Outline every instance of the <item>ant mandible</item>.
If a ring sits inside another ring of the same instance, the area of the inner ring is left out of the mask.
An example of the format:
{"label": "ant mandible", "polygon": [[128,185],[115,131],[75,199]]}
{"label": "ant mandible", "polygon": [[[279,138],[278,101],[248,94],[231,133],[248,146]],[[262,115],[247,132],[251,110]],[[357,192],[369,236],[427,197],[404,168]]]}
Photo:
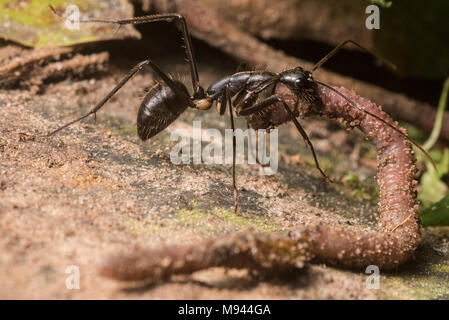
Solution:
{"label": "ant mandible", "polygon": [[[292,121],[300,134],[311,150],[317,168],[321,174],[327,181],[332,182],[320,167],[313,145],[298,120],[299,113],[298,104],[300,100],[308,105],[309,110],[319,111],[323,106],[318,90],[318,85],[326,87],[345,99],[354,107],[384,123],[399,133],[416,146],[430,159],[426,151],[393,125],[364,109],[334,88],[313,78],[311,74],[342,48],[345,44],[351,43],[391,65],[389,61],[375,54],[352,40],[343,41],[324,57],[308,72],[299,66],[279,73],[275,73],[267,71],[249,71],[239,72],[220,80],[213,84],[205,91],[200,84],[194,52],[189,31],[184,17],[178,13],[167,13],[131,18],[133,19],[115,20],[83,19],[79,23],[106,23],[119,25],[148,23],[158,21],[179,22],[182,30],[190,70],[193,89],[193,95],[189,94],[185,85],[179,81],[173,80],[165,73],[150,59],[146,59],[138,64],[93,108],[86,114],[58,128],[46,136],[50,136],[71,125],[86,118],[100,110],[108,100],[128,82],[132,77],[146,66],[150,66],[153,70],[163,81],[158,83],[147,92],[140,106],[137,116],[137,131],[140,138],[144,141],[149,139],[168,127],[174,121],[189,107],[199,110],[209,110],[216,101],[217,114],[224,115],[228,107],[231,124],[231,130],[235,131],[233,111],[238,116],[246,117],[248,127],[255,129],[271,129],[288,121]],[[284,85],[298,98],[294,106],[290,107],[283,98],[275,94],[276,86],[280,83]],[[232,172],[233,180],[234,203],[235,213],[238,208],[238,195],[235,174],[236,148],[236,138],[233,134],[233,168]],[[54,8],[50,5],[52,12],[63,19],[67,19],[58,14]],[[268,92],[269,96],[260,101],[259,96]]]}

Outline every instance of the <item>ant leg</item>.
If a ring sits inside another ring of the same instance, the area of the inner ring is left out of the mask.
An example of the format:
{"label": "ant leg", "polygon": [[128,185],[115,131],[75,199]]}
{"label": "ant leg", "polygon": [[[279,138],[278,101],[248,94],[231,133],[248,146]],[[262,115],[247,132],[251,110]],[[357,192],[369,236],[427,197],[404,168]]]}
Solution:
{"label": "ant leg", "polygon": [[228,86],[225,88],[227,88],[225,94],[220,97],[220,100],[217,101],[217,107],[216,107],[218,114],[222,116],[226,111],[226,106],[228,102],[228,100],[227,95],[229,94],[228,90]]}
{"label": "ant leg", "polygon": [[274,92],[276,87],[275,83],[279,80],[277,76],[273,78],[259,84],[251,90],[243,89],[236,97],[233,102],[234,108],[235,106],[237,110],[241,110],[254,103],[258,95],[263,91],[272,86],[271,93],[270,91],[270,96],[274,95]]}
{"label": "ant leg", "polygon": [[94,115],[113,97],[135,74],[142,70],[144,66],[149,65],[162,79],[176,94],[180,97],[184,96],[184,101],[189,101],[193,107],[194,104],[188,95],[182,90],[151,60],[148,59],[141,62],[134,67],[99,103],[86,114],[60,127],[45,136],[51,136],[60,131],[68,127],[73,124],[82,120],[93,114]]}
{"label": "ant leg", "polygon": [[306,133],[300,124],[297,120],[293,113],[284,101],[282,99],[284,106],[289,112],[293,122],[295,125],[297,129],[302,136],[305,141],[309,146],[312,152],[313,157],[317,168],[325,179],[329,182],[333,182],[324,172],[321,168],[320,169],[319,163],[312,144]]}
{"label": "ant leg", "polygon": [[308,137],[306,133],[285,101],[281,98],[277,96],[272,96],[248,108],[241,110],[239,114],[244,116],[249,115],[255,112],[257,112],[275,103],[280,102],[284,107],[289,114],[291,118],[299,133],[300,133],[304,140],[311,150],[314,160],[316,166],[322,175],[327,181],[332,182],[332,181],[324,172],[321,168],[318,161],[313,145]]}
{"label": "ant leg", "polygon": [[240,116],[246,116],[262,110],[267,107],[277,102],[281,102],[279,100],[280,98],[276,96],[271,96],[253,105],[241,110],[236,113]]}
{"label": "ant leg", "polygon": [[137,73],[143,69],[143,67],[149,63],[149,60],[145,60],[136,65],[103,99],[93,108],[86,114],[62,126],[46,135],[47,136],[51,136],[69,126],[84,119],[93,114],[96,115],[96,112],[100,110],[107,101],[118,91]]}
{"label": "ant leg", "polygon": [[[252,142],[251,136],[249,133],[248,138],[248,147],[249,151],[247,152],[251,152],[252,155],[255,159],[257,164],[260,165],[257,154],[257,150],[256,149],[256,154],[253,153]],[[246,125],[248,130],[252,128],[250,126],[248,122],[248,121],[246,121]],[[258,138],[256,134],[256,148],[258,144]]]}
{"label": "ant leg", "polygon": [[[168,13],[166,14],[158,14],[132,18],[133,19],[113,20],[89,19],[81,19],[79,23],[106,23],[120,25],[118,26],[129,24],[141,24],[159,21],[169,21],[167,22],[177,21],[180,23],[187,56],[190,67],[192,81],[192,85],[194,90],[194,97],[198,98],[204,96],[204,90],[200,86],[197,68],[197,63],[195,57],[190,35],[185,18],[181,14],[175,13]],[[57,13],[53,6],[49,5],[49,7],[55,15],[63,19],[73,22],[69,19],[62,16],[61,14]]]}
{"label": "ant leg", "polygon": [[233,136],[233,161],[232,168],[233,184],[234,206],[234,212],[236,215],[238,208],[239,204],[238,203],[238,191],[236,185],[236,173],[235,175],[236,167],[235,168],[236,160],[236,145],[235,128],[234,121],[233,112],[230,93],[229,90],[229,84],[226,88],[226,92],[225,94],[227,99],[227,103],[229,107],[229,111],[230,115],[231,125]]}
{"label": "ant leg", "polygon": [[[253,153],[252,144],[252,140],[250,134],[248,137],[248,147],[252,155],[255,159],[257,164],[261,167],[267,167],[268,165],[261,164],[258,158],[257,150],[256,149],[256,154]],[[256,145],[257,147],[259,143],[258,140],[258,135],[256,135]],[[248,121],[246,122],[247,128],[247,129],[251,129],[251,127],[249,125]],[[269,133],[268,134],[269,136]]]}
{"label": "ant leg", "polygon": [[380,55],[375,53],[352,40],[345,40],[339,44],[331,51],[319,61],[313,67],[310,72],[312,73],[319,68],[327,61],[333,56],[344,46],[349,43],[351,43],[356,46],[382,61],[384,63],[388,65],[394,70],[396,69],[396,66],[390,61]]}
{"label": "ant leg", "polygon": [[233,113],[231,100],[231,96],[229,90],[229,84],[227,84],[225,92],[219,99],[217,106],[218,111],[222,116],[225,112],[228,105],[229,106],[229,110],[231,123],[231,127],[233,135],[233,160],[232,169],[233,185],[234,207],[234,213],[238,213],[237,212],[239,206],[238,201],[238,191],[236,185],[236,169],[235,165],[236,161],[236,146],[235,127]]}

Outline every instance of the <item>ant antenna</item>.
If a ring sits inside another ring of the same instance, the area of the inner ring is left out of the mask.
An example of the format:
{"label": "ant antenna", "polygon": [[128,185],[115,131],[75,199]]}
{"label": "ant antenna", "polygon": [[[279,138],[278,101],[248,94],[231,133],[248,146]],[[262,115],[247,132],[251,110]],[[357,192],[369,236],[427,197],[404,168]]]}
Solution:
{"label": "ant antenna", "polygon": [[435,164],[433,160],[430,156],[425,149],[424,149],[418,144],[411,139],[397,128],[383,119],[376,115],[366,110],[337,90],[330,86],[326,84],[316,80],[313,80],[317,83],[329,89],[337,94],[342,97],[354,107],[359,110],[362,111],[378,120],[387,125],[398,133],[405,138],[420,150],[430,161],[435,169],[437,169]]}
{"label": "ant antenna", "polygon": [[342,47],[348,43],[351,43],[365,51],[375,57],[382,61],[384,63],[388,65],[391,69],[395,70],[397,69],[395,65],[390,61],[380,55],[375,53],[352,40],[345,40],[338,45],[330,52],[314,65],[310,72],[312,73],[319,68],[327,61],[337,53]]}

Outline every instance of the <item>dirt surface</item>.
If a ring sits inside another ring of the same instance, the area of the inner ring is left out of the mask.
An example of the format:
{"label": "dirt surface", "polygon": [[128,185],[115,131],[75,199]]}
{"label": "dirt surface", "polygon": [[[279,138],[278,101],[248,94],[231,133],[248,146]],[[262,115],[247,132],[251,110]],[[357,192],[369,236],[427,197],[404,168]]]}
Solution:
{"label": "dirt surface", "polygon": [[[367,275],[360,271],[343,270],[321,265],[311,264],[301,273],[286,279],[261,279],[248,274],[245,270],[209,269],[190,276],[178,276],[165,283],[120,283],[100,277],[96,268],[108,254],[169,244],[194,243],[202,238],[251,229],[267,232],[285,231],[295,226],[318,220],[331,224],[349,224],[356,228],[375,225],[377,214],[375,176],[375,153],[358,132],[349,133],[332,123],[315,118],[302,122],[317,150],[322,167],[336,182],[328,185],[313,166],[312,156],[291,125],[280,127],[280,168],[275,176],[259,176],[257,166],[238,165],[237,182],[240,194],[240,215],[233,215],[231,166],[189,165],[175,165],[170,162],[170,149],[176,142],[170,140],[170,131],[176,128],[192,129],[192,120],[202,120],[202,128],[229,128],[229,121],[212,112],[188,111],[166,131],[145,143],[138,140],[135,125],[136,113],[146,89],[152,86],[153,78],[150,72],[139,74],[99,113],[95,125],[92,119],[82,124],[77,124],[50,138],[38,137],[88,110],[106,94],[132,66],[146,57],[141,51],[123,60],[126,44],[109,44],[104,47],[111,55],[108,72],[57,81],[43,82],[37,94],[25,86],[0,91],[0,285],[0,298],[37,298],[76,299],[86,298],[177,299],[359,299],[400,298],[449,299],[449,228],[425,229],[423,246],[417,253],[417,259],[395,272],[381,273],[380,290],[366,289]],[[196,46],[200,62],[201,80],[205,86],[225,75],[235,72],[237,63],[207,48]],[[162,68],[180,76],[190,88],[187,65],[183,65],[178,51],[163,55],[157,51],[148,53],[160,61]],[[66,267],[77,265],[80,271],[80,290],[66,289]],[[245,123],[239,120],[237,126],[244,129]]]}

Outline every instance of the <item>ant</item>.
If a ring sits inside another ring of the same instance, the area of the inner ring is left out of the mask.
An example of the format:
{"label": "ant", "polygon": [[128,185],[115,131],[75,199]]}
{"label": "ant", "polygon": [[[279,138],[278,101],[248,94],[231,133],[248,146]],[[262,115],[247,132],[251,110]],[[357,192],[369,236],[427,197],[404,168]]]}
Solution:
{"label": "ant", "polygon": [[[321,175],[329,182],[333,182],[320,167],[314,148],[308,136],[297,119],[299,112],[298,104],[300,100],[308,105],[306,112],[311,111],[319,112],[324,106],[318,92],[318,85],[324,86],[343,98],[355,108],[373,117],[387,125],[403,136],[420,150],[431,160],[426,151],[396,127],[370,112],[364,109],[334,88],[313,78],[312,73],[320,67],[346,44],[351,43],[355,45],[394,67],[389,61],[375,54],[352,40],[343,41],[324,57],[309,71],[305,70],[300,66],[278,73],[266,71],[247,71],[235,73],[220,80],[213,84],[205,91],[200,84],[195,57],[190,35],[184,17],[177,13],[167,13],[138,17],[122,20],[109,20],[87,19],[78,21],[82,23],[106,23],[119,25],[148,23],[158,21],[179,22],[180,24],[189,64],[193,89],[194,94],[190,95],[185,85],[179,81],[172,79],[165,73],[150,59],[145,60],[136,65],[99,103],[86,114],[58,128],[46,136],[51,136],[63,129],[90,116],[96,114],[112,96],[124,86],[132,77],[148,65],[163,81],[158,83],[147,92],[140,106],[137,116],[137,131],[140,138],[144,141],[151,138],[166,128],[173,122],[189,107],[199,110],[209,110],[215,102],[218,115],[224,115],[228,107],[231,124],[231,130],[235,131],[234,120],[234,115],[246,117],[247,125],[253,129],[271,129],[289,121],[293,122],[299,133],[311,150],[315,164]],[[291,108],[283,98],[275,94],[276,86],[280,83],[284,85],[297,97],[295,105]],[[233,168],[232,172],[233,180],[234,203],[235,213],[238,209],[238,197],[235,174],[236,148],[236,138],[233,134]],[[67,19],[57,13],[55,9],[50,5],[51,11],[60,18]],[[267,93],[268,97],[259,100],[260,96]]]}

